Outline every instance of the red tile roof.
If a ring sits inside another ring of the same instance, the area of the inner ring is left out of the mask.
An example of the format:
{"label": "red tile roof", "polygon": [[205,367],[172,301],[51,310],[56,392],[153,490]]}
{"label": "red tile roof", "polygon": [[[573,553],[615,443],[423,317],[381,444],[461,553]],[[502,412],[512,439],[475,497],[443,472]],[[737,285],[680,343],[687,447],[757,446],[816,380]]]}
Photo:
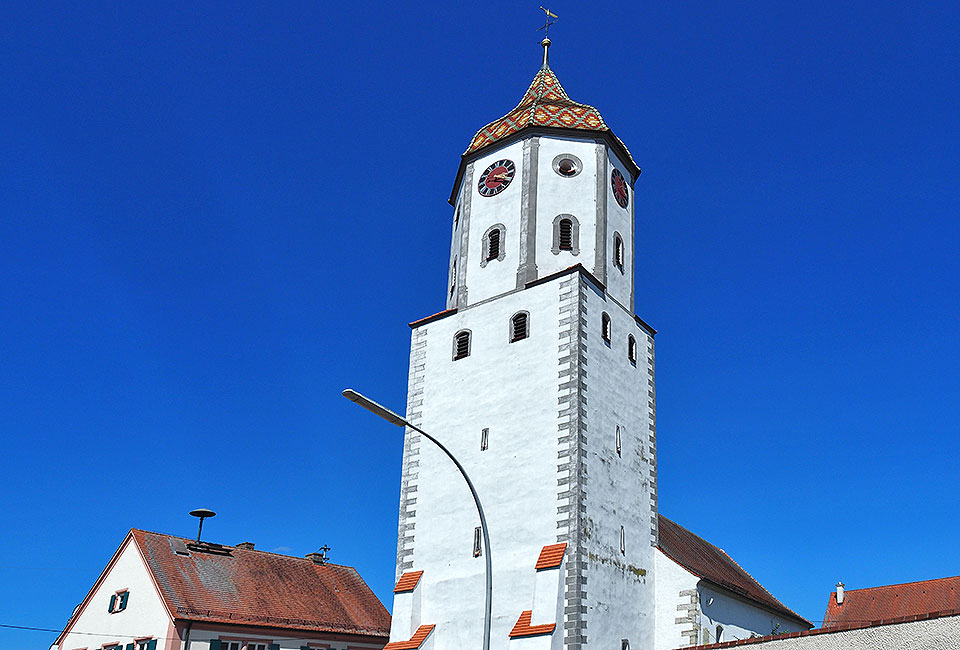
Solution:
{"label": "red tile roof", "polygon": [[531,626],[532,614],[532,610],[524,610],[515,625],[509,634],[511,638],[532,636],[552,633],[556,627],[555,623]]}
{"label": "red tile roof", "polygon": [[156,581],[165,604],[174,619],[298,629],[389,638],[390,614],[353,568],[334,564],[316,564],[312,560],[253,550],[225,547],[229,554],[196,551],[187,547],[190,541],[177,537],[134,529],[131,533]]}
{"label": "red tile roof", "polygon": [[535,567],[536,570],[555,568],[561,565],[566,547],[566,543],[560,543],[558,544],[544,546],[540,554]]}
{"label": "red tile roof", "polygon": [[418,583],[424,571],[420,570],[420,571],[409,572],[402,574],[395,587],[394,593],[399,593],[413,591]]}
{"label": "red tile roof", "polygon": [[397,641],[389,643],[382,650],[415,650],[420,647],[435,627],[435,625],[420,625],[410,640],[404,641]]}
{"label": "red tile roof", "polygon": [[836,602],[836,592],[831,593],[825,615],[824,628],[860,623],[873,623],[893,618],[917,616],[949,610],[960,610],[960,577],[949,577],[939,579],[861,589],[845,590],[843,606],[838,606]]}
{"label": "red tile roof", "polygon": [[788,608],[774,597],[725,552],[662,515],[658,515],[659,525],[659,547],[662,552],[693,574],[716,585],[741,596],[808,627],[812,627],[811,623]]}

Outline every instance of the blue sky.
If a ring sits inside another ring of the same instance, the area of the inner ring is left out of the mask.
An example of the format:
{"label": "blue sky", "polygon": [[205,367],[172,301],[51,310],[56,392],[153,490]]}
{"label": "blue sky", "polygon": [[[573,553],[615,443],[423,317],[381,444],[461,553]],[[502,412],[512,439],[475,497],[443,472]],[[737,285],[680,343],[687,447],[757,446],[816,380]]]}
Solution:
{"label": "blue sky", "polygon": [[[451,213],[447,201],[461,154],[476,129],[514,107],[539,66],[537,4],[256,4],[8,3],[0,23],[0,449],[0,549],[0,623],[54,628],[64,623],[131,526],[191,536],[196,524],[186,511],[204,505],[220,513],[205,526],[209,539],[301,555],[328,543],[334,561],[355,566],[389,607],[393,576],[401,446],[398,431],[344,401],[339,391],[350,385],[398,409],[404,404],[410,322],[443,308]],[[661,512],[726,550],[787,605],[818,622],[838,578],[852,588],[956,575],[960,328],[958,171],[960,167],[960,7],[954,2],[573,3],[557,1],[551,63],[572,99],[596,105],[644,170],[637,184],[637,310],[657,335],[659,490]],[[55,635],[0,629],[3,646],[46,648]]]}

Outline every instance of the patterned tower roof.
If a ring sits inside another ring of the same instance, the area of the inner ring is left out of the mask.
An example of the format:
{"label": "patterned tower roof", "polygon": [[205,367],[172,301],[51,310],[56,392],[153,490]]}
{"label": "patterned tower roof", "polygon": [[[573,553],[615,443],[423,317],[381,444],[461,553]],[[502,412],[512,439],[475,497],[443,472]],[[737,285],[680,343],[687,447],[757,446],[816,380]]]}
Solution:
{"label": "patterned tower roof", "polygon": [[549,127],[601,132],[611,132],[596,107],[572,101],[560,83],[556,75],[549,67],[547,53],[550,42],[547,38],[543,40],[544,54],[543,65],[536,75],[517,107],[499,119],[487,124],[476,133],[464,155],[470,154],[507,137],[527,127]]}

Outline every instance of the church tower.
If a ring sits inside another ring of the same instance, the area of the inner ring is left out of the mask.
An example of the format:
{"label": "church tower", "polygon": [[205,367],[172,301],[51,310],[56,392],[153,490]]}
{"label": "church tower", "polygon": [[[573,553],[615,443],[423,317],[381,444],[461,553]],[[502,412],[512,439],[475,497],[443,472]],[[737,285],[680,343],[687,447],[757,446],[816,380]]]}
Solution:
{"label": "church tower", "polygon": [[[549,39],[544,39],[543,63],[516,109],[479,130],[462,157],[452,193],[451,246],[445,311],[413,323],[406,419],[446,444],[472,478],[485,512],[490,536],[493,586],[491,648],[516,650],[654,647],[654,551],[657,541],[654,331],[634,314],[634,184],[641,170],[595,108],[570,99],[548,64]],[[429,441],[408,428],[404,444],[395,595],[390,650],[480,648],[484,614],[484,559],[478,518],[470,492],[451,461]]]}

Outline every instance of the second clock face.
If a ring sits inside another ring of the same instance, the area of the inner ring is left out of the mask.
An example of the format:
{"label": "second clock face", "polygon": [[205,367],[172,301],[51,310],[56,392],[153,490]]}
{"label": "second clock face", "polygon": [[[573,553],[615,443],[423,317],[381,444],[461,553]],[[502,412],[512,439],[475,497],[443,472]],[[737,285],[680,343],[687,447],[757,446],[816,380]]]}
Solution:
{"label": "second clock face", "polygon": [[510,183],[513,179],[515,174],[515,165],[511,160],[504,159],[495,162],[486,169],[481,176],[478,185],[478,192],[483,196],[488,197],[496,195],[503,191]]}
{"label": "second clock face", "polygon": [[611,180],[612,188],[616,201],[622,208],[626,208],[628,206],[629,196],[628,186],[624,178],[619,170],[614,169],[611,174]]}

